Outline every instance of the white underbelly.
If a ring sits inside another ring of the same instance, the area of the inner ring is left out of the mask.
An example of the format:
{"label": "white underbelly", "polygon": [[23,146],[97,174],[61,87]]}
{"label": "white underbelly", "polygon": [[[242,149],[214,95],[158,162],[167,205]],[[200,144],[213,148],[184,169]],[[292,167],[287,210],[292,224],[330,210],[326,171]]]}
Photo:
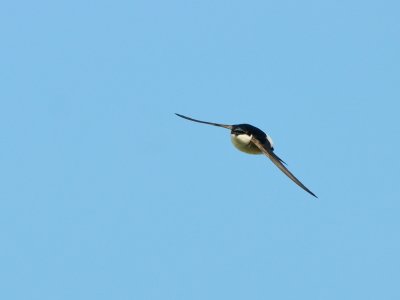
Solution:
{"label": "white underbelly", "polygon": [[246,134],[241,135],[237,135],[231,134],[231,140],[234,146],[239,150],[246,153],[251,154],[260,154],[262,153],[260,149],[255,145],[251,142],[251,136],[245,135]]}

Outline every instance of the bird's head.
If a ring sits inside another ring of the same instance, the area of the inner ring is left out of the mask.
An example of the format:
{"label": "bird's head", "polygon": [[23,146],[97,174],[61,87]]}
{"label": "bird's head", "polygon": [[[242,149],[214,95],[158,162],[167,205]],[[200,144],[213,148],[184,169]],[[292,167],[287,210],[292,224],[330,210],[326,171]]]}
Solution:
{"label": "bird's head", "polygon": [[[236,136],[241,135],[248,135],[250,136],[251,134],[246,126],[237,125],[233,125],[231,130],[231,134]],[[245,123],[244,125],[246,125]]]}

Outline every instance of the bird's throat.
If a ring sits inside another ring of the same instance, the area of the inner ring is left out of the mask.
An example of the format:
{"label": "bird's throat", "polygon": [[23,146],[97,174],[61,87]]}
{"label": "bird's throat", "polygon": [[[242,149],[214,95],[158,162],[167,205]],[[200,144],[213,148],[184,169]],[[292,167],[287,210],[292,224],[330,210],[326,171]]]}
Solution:
{"label": "bird's throat", "polygon": [[260,154],[262,153],[260,149],[253,143],[251,141],[252,137],[248,135],[244,134],[239,135],[231,134],[231,140],[234,146],[239,150],[246,153],[251,154]]}

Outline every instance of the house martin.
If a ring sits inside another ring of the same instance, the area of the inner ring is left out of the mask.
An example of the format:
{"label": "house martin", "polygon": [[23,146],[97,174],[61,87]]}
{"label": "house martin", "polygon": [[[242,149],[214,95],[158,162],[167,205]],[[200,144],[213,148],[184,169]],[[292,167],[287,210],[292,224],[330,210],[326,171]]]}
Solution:
{"label": "house martin", "polygon": [[191,121],[225,128],[231,130],[231,140],[234,146],[241,151],[250,154],[264,154],[286,175],[301,188],[316,198],[319,198],[303,184],[285,167],[286,163],[274,153],[274,145],[271,137],[257,127],[247,124],[228,125],[198,120],[176,113],[177,116]]}

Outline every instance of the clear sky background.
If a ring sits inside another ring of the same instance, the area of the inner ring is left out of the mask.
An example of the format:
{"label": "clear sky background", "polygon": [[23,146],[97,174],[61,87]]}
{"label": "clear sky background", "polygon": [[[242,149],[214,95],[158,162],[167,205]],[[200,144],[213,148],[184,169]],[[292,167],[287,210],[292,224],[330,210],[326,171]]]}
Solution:
{"label": "clear sky background", "polygon": [[[0,142],[0,299],[133,299],[137,300],[154,299],[305,299],[309,300],[400,299],[400,183],[399,179],[400,91],[400,5],[398,1],[307,1],[176,1],[8,1],[1,4],[0,15]],[[315,199],[295,185],[265,157],[243,154],[232,147],[228,130],[194,123],[175,117],[176,112],[204,120],[225,123],[250,123],[266,131],[274,140],[276,153],[287,162],[290,170],[320,198]]]}

